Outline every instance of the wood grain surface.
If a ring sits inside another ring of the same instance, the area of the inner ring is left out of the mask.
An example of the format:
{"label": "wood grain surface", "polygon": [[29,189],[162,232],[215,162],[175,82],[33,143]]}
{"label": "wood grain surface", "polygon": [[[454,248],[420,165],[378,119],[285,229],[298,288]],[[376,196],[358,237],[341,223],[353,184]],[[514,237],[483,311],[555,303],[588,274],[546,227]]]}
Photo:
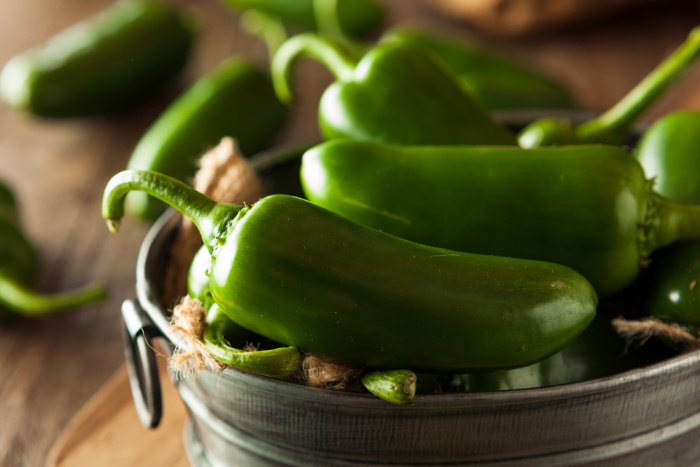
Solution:
{"label": "wood grain surface", "polygon": [[[126,218],[119,235],[109,234],[100,216],[101,195],[108,178],[125,167],[135,143],[179,90],[232,53],[241,53],[265,63],[266,55],[263,44],[240,31],[236,16],[219,0],[170,0],[173,4],[198,8],[202,27],[192,59],[178,86],[170,88],[122,114],[103,119],[43,120],[19,115],[0,105],[0,177],[13,187],[19,199],[24,227],[42,255],[42,268],[37,287],[44,291],[66,290],[95,280],[108,286],[110,294],[108,301],[64,315],[35,320],[21,319],[0,329],[0,466],[42,466],[50,448],[68,421],[123,363],[120,331],[120,303],[134,296],[134,262],[148,226]],[[686,37],[687,32],[700,21],[697,1],[683,1],[643,8],[548,35],[535,36],[516,41],[478,35],[459,22],[441,15],[419,0],[385,0],[389,25],[409,21],[432,25],[463,35],[549,72],[564,82],[587,108],[602,109],[616,101]],[[69,25],[108,6],[111,0],[4,0],[0,2],[0,65],[14,54],[39,43]],[[279,142],[317,137],[315,113],[319,96],[330,81],[330,74],[314,62],[301,62],[295,81],[299,94],[291,120]],[[696,66],[689,76],[652,109],[647,120],[678,108],[700,109],[700,69]]]}

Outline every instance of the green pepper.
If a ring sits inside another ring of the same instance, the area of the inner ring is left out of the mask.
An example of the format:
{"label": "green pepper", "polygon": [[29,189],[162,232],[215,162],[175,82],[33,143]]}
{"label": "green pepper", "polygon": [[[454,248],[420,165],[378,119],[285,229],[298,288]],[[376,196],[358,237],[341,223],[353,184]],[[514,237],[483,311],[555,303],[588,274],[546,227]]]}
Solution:
{"label": "green pepper", "polygon": [[509,110],[559,108],[574,108],[575,104],[571,94],[553,80],[517,62],[459,39],[428,30],[417,28],[404,27],[391,30],[383,35],[381,41],[396,41],[415,44],[428,48],[438,55],[458,77],[465,89],[490,110]]}
{"label": "green pepper", "polygon": [[602,145],[540,148],[529,150],[513,147],[440,146],[397,146],[347,141],[332,141],[317,146],[304,154],[301,171],[303,188],[309,200],[359,223],[420,243],[455,250],[541,260],[564,264],[584,274],[602,297],[620,291],[635,279],[643,262],[651,252],[680,238],[700,236],[700,207],[678,204],[653,192],[638,161],[622,148]]}
{"label": "green pepper", "polygon": [[700,151],[700,111],[678,111],[667,115],[654,122],[643,134],[636,148],[636,154],[648,177],[654,179],[654,187],[657,192],[676,201],[688,204],[700,204]]}
{"label": "green pepper", "polygon": [[551,145],[559,145],[601,143],[620,145],[627,141],[631,128],[646,110],[689,69],[700,54],[700,25],[690,32],[686,41],[672,54],[658,66],[614,106],[598,117],[580,124],[573,124],[569,121],[550,118],[545,118],[531,123],[522,130],[518,138],[521,147],[530,148]]}
{"label": "green pepper", "polygon": [[700,327],[700,240],[694,239],[682,242],[677,242],[665,248],[659,250],[652,255],[650,264],[640,277],[638,283],[638,288],[640,295],[640,302],[646,314],[668,322],[691,326]]}
{"label": "green pepper", "polygon": [[336,81],[325,90],[321,98],[318,115],[321,132],[326,139],[344,137],[357,140],[411,144],[457,144],[516,145],[515,136],[495,121],[483,106],[463,90],[457,78],[435,54],[425,48],[406,43],[388,42],[370,49],[358,62],[336,42],[308,33],[291,37],[280,46],[272,60],[272,80],[278,95],[283,102],[292,101],[291,78],[294,63],[302,56],[308,55],[322,62],[336,76]]}
{"label": "green pepper", "polygon": [[627,344],[623,338],[619,336],[611,324],[609,318],[610,314],[600,312],[588,327],[568,345],[559,352],[542,361],[526,367],[489,373],[478,373],[461,375],[466,390],[470,392],[479,392],[542,387],[586,381],[613,375],[651,363],[650,358],[642,352],[628,352]]}
{"label": "green pepper", "polygon": [[[239,148],[244,155],[251,155],[264,147],[284,125],[288,113],[287,108],[276,97],[267,73],[245,58],[232,57],[225,60],[209,73],[200,79],[173,102],[146,132],[136,146],[128,164],[128,169],[151,170],[167,174],[185,181],[196,173],[198,158],[208,149],[214,146],[226,135],[235,138]],[[143,193],[134,193],[128,197],[128,211],[137,218],[147,220],[154,218],[164,209],[164,204]]]}
{"label": "green pepper", "polygon": [[[272,16],[276,16],[284,21],[307,30],[315,30],[319,27],[316,0],[223,0],[228,6],[239,12],[252,9],[261,11]],[[352,36],[366,36],[380,26],[384,19],[384,8],[374,0],[340,0],[338,6],[338,20],[343,33]]]}
{"label": "green pepper", "polygon": [[101,286],[93,285],[74,291],[55,294],[43,294],[33,289],[32,284],[39,269],[39,255],[22,230],[19,222],[16,202],[13,194],[7,185],[0,183],[0,253],[0,322],[8,320],[15,315],[22,315],[30,317],[36,317],[56,313],[102,300],[105,296],[105,291]]}
{"label": "green pepper", "polygon": [[595,314],[597,296],[589,283],[579,273],[561,265],[511,258],[475,255],[421,245],[357,224],[300,198],[284,195],[270,195],[250,206],[217,203],[186,184],[165,175],[142,171],[124,171],[114,176],[107,185],[103,201],[103,216],[114,231],[123,215],[123,199],[130,190],[144,190],[172,205],[195,222],[211,255],[210,290],[215,303],[238,325],[275,341],[331,360],[373,369],[405,369],[438,372],[517,367],[543,359],[562,348],[586,327]]}
{"label": "green pepper", "polygon": [[7,63],[0,74],[0,96],[10,107],[32,114],[45,117],[70,117],[109,113],[125,108],[154,92],[183,69],[187,62],[193,38],[193,28],[190,20],[158,1],[121,0],[96,16],[75,25],[58,34],[43,45],[18,54]]}

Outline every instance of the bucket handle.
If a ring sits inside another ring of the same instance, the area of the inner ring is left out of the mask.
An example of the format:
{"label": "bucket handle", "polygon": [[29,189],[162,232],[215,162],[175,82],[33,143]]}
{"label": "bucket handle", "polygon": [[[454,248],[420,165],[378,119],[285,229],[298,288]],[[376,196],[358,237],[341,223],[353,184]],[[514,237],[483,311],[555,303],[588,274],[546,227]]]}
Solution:
{"label": "bucket handle", "polygon": [[143,311],[136,300],[128,299],[122,303],[122,327],[123,345],[132,396],[139,420],[144,427],[150,429],[155,428],[159,425],[162,415],[162,398],[159,373],[154,349],[152,343],[154,338],[164,336]]}

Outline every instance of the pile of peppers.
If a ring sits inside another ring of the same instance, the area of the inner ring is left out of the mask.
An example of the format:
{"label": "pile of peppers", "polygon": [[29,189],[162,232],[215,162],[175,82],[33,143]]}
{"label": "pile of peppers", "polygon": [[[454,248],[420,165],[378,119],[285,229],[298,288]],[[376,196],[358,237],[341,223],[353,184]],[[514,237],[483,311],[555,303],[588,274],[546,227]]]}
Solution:
{"label": "pile of peppers", "polygon": [[[115,175],[104,191],[103,216],[116,231],[128,192],[138,191],[170,204],[192,220],[202,234],[203,244],[189,271],[188,292],[208,310],[204,343],[215,358],[234,367],[278,378],[294,372],[304,353],[366,369],[360,381],[367,391],[396,404],[413,404],[416,394],[438,391],[486,391],[569,383],[620,372],[660,357],[628,350],[609,323],[614,315],[652,316],[689,326],[700,325],[700,311],[688,293],[676,293],[675,308],[662,300],[671,286],[695,280],[700,260],[700,194],[692,167],[699,125],[700,113],[682,112],[665,117],[647,130],[633,150],[630,138],[642,114],[692,66],[700,52],[700,28],[614,107],[586,123],[547,117],[515,130],[494,119],[493,111],[520,108],[558,109],[576,106],[564,89],[545,77],[436,32],[411,28],[390,29],[373,42],[350,35],[349,1],[319,0],[292,12],[272,8],[273,1],[230,1],[230,6],[249,13],[255,8],[282,21],[316,29],[271,41],[271,83],[282,105],[294,106],[294,67],[305,56],[323,63],[335,77],[319,102],[318,125],[324,141],[303,152],[299,177],[304,196],[270,195],[250,206],[216,203],[176,178],[154,171],[131,169]],[[263,350],[246,351],[234,343],[265,342]]]}
{"label": "pile of peppers", "polygon": [[[462,40],[427,29],[404,26],[382,30],[386,12],[377,0],[223,0],[268,47],[270,67],[261,67],[243,56],[228,57],[181,93],[141,137],[125,170],[116,174],[104,189],[103,216],[115,232],[125,212],[149,222],[169,204],[191,219],[202,235],[203,245],[189,269],[188,293],[208,311],[203,343],[214,357],[230,366],[277,378],[295,373],[304,354],[363,369],[361,384],[367,391],[395,404],[414,404],[418,394],[440,391],[486,391],[569,383],[612,374],[660,357],[629,353],[609,324],[612,315],[651,316],[697,331],[700,320],[695,284],[700,277],[700,189],[696,174],[700,111],[676,112],[656,121],[636,143],[630,139],[644,112],[692,66],[700,53],[700,27],[620,102],[597,117],[580,123],[547,116],[518,129],[501,124],[494,112],[537,108],[541,113],[578,107],[567,89],[548,76]],[[0,74],[0,94],[8,105],[39,117],[62,118],[114,112],[175,76],[184,67],[196,29],[189,18],[146,0],[122,0],[112,9],[46,45],[15,57]],[[295,102],[295,65],[306,57],[320,62],[335,78],[320,98],[317,116],[322,142],[302,151],[299,179],[303,197],[277,193],[245,206],[215,202],[189,186],[199,156],[225,136],[234,137],[245,157],[266,149],[285,126]],[[17,284],[15,297],[24,292],[34,268],[14,266],[3,277],[0,293]],[[2,257],[35,254],[18,233],[17,247],[7,248]],[[16,228],[12,202],[3,204],[1,221]],[[102,75],[82,72],[109,51]],[[121,60],[136,42],[144,60]],[[22,307],[0,296],[0,304],[16,312]],[[79,300],[95,300],[101,292],[88,289]],[[242,350],[244,342],[263,342],[260,350]]]}

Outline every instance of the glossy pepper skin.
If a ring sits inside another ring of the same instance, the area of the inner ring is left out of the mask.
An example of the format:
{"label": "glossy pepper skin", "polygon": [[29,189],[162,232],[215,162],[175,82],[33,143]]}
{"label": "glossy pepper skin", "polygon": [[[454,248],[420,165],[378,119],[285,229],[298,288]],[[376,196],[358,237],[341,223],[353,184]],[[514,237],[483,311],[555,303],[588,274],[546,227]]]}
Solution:
{"label": "glossy pepper skin", "polygon": [[673,200],[688,204],[700,204],[700,179],[698,175],[700,171],[700,111],[678,111],[667,115],[655,121],[643,134],[636,148],[636,155],[649,178],[653,178],[655,191]]}
{"label": "glossy pepper skin", "polygon": [[559,352],[542,361],[526,367],[489,373],[470,374],[460,375],[467,392],[480,392],[542,387],[580,382],[610,376],[651,363],[648,357],[641,357],[639,352],[628,352],[627,343],[615,330],[610,322],[609,314],[601,311],[588,327],[568,345]]}
{"label": "glossy pepper skin", "polygon": [[[238,11],[242,11],[254,9],[279,18],[284,21],[306,30],[318,30],[317,0],[224,0],[225,4]],[[385,13],[381,4],[373,0],[339,0],[337,4],[338,10],[338,20],[343,33],[352,36],[365,36],[380,26],[384,19]]]}
{"label": "glossy pepper skin", "polygon": [[14,195],[7,185],[0,182],[0,323],[8,320],[17,315],[36,317],[60,312],[102,300],[105,296],[105,291],[101,286],[93,285],[74,291],[55,294],[43,294],[33,289],[32,285],[39,268],[39,256],[35,248],[26,237],[19,223],[16,201]]}
{"label": "glossy pepper skin", "polygon": [[180,72],[187,62],[194,33],[190,20],[162,3],[148,0],[122,0],[95,16],[64,30],[43,45],[28,50],[13,57],[4,67],[0,76],[0,96],[12,108],[42,117],[76,117],[115,112],[146,97]]}
{"label": "glossy pepper skin", "polygon": [[[209,281],[209,273],[211,266],[211,256],[206,248],[202,246],[193,259],[188,272],[188,296],[198,300],[206,311],[206,324],[202,339],[206,348],[215,359],[230,366],[268,376],[286,376],[297,370],[301,357],[299,350],[294,347],[283,347],[238,325],[227,316],[213,300],[210,290]],[[249,345],[256,346],[255,350],[247,350],[243,348]]]}
{"label": "glossy pepper skin", "polygon": [[324,91],[319,106],[319,123],[322,135],[327,139],[346,138],[362,141],[386,142],[404,144],[456,144],[517,145],[514,135],[496,122],[482,105],[463,90],[456,76],[429,50],[412,44],[397,42],[388,42],[372,48],[358,62],[337,43],[313,34],[308,33],[292,37],[283,43],[274,55],[272,63],[272,78],[277,94],[284,103],[292,100],[291,79],[295,61],[304,56],[311,56],[326,65],[337,79]]}
{"label": "glossy pepper skin", "polygon": [[146,190],[168,202],[195,222],[212,256],[210,284],[213,300],[235,323],[271,339],[332,360],[379,369],[403,369],[449,372],[459,369],[489,369],[515,367],[538,361],[562,348],[584,329],[593,318],[598,297],[583,276],[561,265],[508,258],[474,255],[419,245],[360,225],[302,199],[284,195],[271,195],[247,207],[217,203],[177,180],[153,172],[127,171],[115,175],[104,190],[103,216],[114,229],[123,214],[123,198],[130,190]]}
{"label": "glossy pepper skin", "polygon": [[570,109],[576,107],[574,100],[568,91],[552,79],[519,63],[465,41],[436,32],[414,27],[401,27],[389,31],[382,36],[381,41],[396,41],[414,44],[427,48],[436,53],[459,78],[460,82],[468,92],[490,110],[495,111],[534,109]]}
{"label": "glossy pepper skin", "polygon": [[689,33],[686,41],[616,104],[598,117],[576,125],[570,121],[552,118],[544,118],[533,122],[525,127],[518,136],[520,147],[529,148],[556,145],[587,144],[598,143],[620,145],[625,143],[633,126],[648,108],[653,104],[676,82],[688,71],[700,54],[700,25]]}
{"label": "glossy pepper skin", "polygon": [[641,275],[638,282],[638,288],[640,296],[640,303],[646,314],[657,318],[663,321],[688,326],[700,327],[700,240],[694,239],[677,243],[657,251],[652,255],[650,265]]}
{"label": "glossy pepper skin", "polygon": [[[243,155],[251,155],[265,147],[283,127],[289,110],[276,97],[267,73],[255,64],[244,58],[232,57],[225,60],[209,73],[201,78],[175,100],[150,127],[138,142],[128,163],[128,169],[151,170],[167,174],[184,181],[192,177],[196,171],[198,158],[225,136],[233,137]],[[163,203],[143,193],[134,193],[127,199],[127,208],[130,214],[142,220],[150,220],[162,212],[165,207]]]}
{"label": "glossy pepper skin", "polygon": [[397,146],[347,141],[335,141],[322,144],[304,153],[301,171],[302,184],[308,200],[360,223],[417,242],[454,250],[541,260],[564,264],[582,273],[603,297],[620,291],[636,278],[643,262],[651,252],[680,238],[700,236],[700,207],[677,204],[653,192],[638,161],[622,148],[602,145],[542,148],[529,150],[505,147],[447,146]]}

